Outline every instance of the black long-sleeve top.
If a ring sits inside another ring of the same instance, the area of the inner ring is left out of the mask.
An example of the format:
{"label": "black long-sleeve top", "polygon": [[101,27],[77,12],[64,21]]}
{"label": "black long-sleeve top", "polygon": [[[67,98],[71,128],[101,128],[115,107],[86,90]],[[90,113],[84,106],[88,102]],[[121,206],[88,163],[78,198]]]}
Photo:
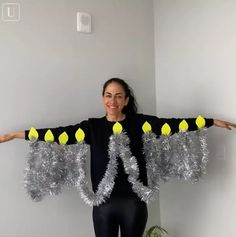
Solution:
{"label": "black long-sleeve top", "polygon": [[[59,143],[58,138],[64,131],[69,135],[68,145],[77,143],[75,136],[76,131],[80,128],[85,132],[85,142],[90,145],[91,159],[91,168],[90,166],[92,186],[94,192],[96,191],[98,186],[104,175],[107,168],[107,164],[109,160],[108,153],[109,138],[113,133],[112,129],[115,122],[111,122],[106,119],[106,117],[100,118],[91,118],[78,124],[64,127],[50,128],[55,138],[55,142]],[[142,126],[147,121],[151,126],[153,131],[157,136],[161,135],[161,128],[167,122],[171,128],[171,134],[175,133],[179,131],[179,125],[183,118],[173,118],[169,119],[163,118],[159,118],[154,116],[138,114],[127,116],[123,121],[119,121],[130,140],[130,146],[132,154],[136,157],[140,171],[139,180],[143,182],[144,185],[147,185],[147,175],[145,158],[143,154],[143,148],[142,137],[143,133]],[[125,172],[120,158],[118,158],[118,173],[115,181],[115,185],[112,192],[111,197],[117,196],[128,197],[135,197],[138,195],[133,192],[131,185],[128,181],[128,176]],[[196,118],[185,119],[188,124],[188,131],[198,130],[196,123]],[[44,141],[44,136],[48,130],[48,128],[44,129],[36,129],[39,135],[38,140]],[[213,119],[205,119],[205,127],[209,127],[213,125]],[[25,130],[25,137],[28,141],[29,130]]]}

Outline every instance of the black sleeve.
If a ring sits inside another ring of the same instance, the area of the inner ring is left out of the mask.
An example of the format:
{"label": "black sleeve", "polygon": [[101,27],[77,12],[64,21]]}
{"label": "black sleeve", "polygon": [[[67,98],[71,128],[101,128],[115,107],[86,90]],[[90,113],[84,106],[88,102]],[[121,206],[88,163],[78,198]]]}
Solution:
{"label": "black sleeve", "polygon": [[[85,139],[86,143],[90,144],[89,131],[89,124],[88,120],[86,120],[78,124],[66,126],[64,127],[48,128],[44,128],[36,129],[36,130],[38,134],[38,140],[43,141],[45,141],[45,135],[49,129],[52,133],[54,137],[54,141],[57,143],[59,143],[59,137],[62,133],[66,132],[66,133],[68,136],[68,141],[66,144],[68,145],[77,143],[77,141],[75,135],[75,134],[79,128],[82,129],[85,134]],[[25,130],[25,139],[28,140],[29,140],[29,134],[30,130]]]}
{"label": "black sleeve", "polygon": [[[177,132],[179,132],[179,127],[180,123],[184,120],[186,121],[188,125],[188,130],[186,131],[194,131],[199,129],[196,123],[196,119],[198,118],[156,118],[155,127],[154,131],[157,135],[161,135],[161,130],[163,125],[166,123],[170,126],[171,130],[171,135]],[[204,118],[205,120],[205,126],[206,128],[210,127],[214,125],[214,120],[211,118]]]}

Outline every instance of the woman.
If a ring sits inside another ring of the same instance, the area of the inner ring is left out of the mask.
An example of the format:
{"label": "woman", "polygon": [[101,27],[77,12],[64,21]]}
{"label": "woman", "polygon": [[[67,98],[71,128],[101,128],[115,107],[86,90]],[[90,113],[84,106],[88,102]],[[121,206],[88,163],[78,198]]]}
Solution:
{"label": "woman", "polygon": [[[128,138],[130,143],[123,146],[124,149],[130,147],[130,154],[135,157],[139,168],[139,173],[138,178],[145,186],[148,183],[146,165],[143,152],[143,142],[142,137],[143,131],[143,125],[146,121],[151,126],[151,130],[158,136],[161,135],[163,125],[167,123],[171,127],[171,134],[179,132],[179,125],[182,119],[162,119],[152,116],[138,114],[135,98],[130,88],[124,80],[117,78],[112,78],[105,83],[103,87],[103,105],[106,112],[106,117],[89,119],[79,124],[71,126],[54,128],[50,129],[55,142],[60,143],[60,135],[66,132],[68,136],[68,140],[65,144],[73,144],[77,143],[75,133],[81,128],[85,135],[85,142],[90,145],[91,155],[91,173],[92,187],[94,192],[99,189],[99,184],[107,170],[109,160],[113,153],[111,148],[113,128],[118,121]],[[118,229],[120,229],[122,237],[142,237],[148,216],[146,203],[140,199],[140,193],[132,187],[133,183],[128,179],[128,175],[122,160],[122,151],[118,151],[117,167],[117,171],[113,186],[110,191],[106,193],[106,199],[96,203],[94,200],[90,200],[93,206],[93,220],[96,237],[118,237]],[[0,142],[5,142],[16,138],[29,139],[30,131],[12,132],[0,137]],[[205,119],[205,127],[209,127],[213,125],[227,129],[236,128],[236,125],[228,122],[215,119]],[[46,140],[45,135],[50,130],[46,129],[37,129],[37,139],[41,141]],[[188,126],[188,131],[192,131],[198,129],[195,123],[195,119],[186,119]],[[105,196],[103,192],[101,195]]]}

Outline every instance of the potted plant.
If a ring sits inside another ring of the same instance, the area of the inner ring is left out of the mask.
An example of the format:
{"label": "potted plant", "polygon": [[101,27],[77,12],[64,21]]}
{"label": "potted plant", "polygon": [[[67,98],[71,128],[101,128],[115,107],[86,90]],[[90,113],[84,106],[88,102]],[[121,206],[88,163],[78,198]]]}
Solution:
{"label": "potted plant", "polygon": [[163,228],[157,225],[150,227],[147,231],[145,237],[162,237],[162,234],[167,235],[168,235],[168,232]]}

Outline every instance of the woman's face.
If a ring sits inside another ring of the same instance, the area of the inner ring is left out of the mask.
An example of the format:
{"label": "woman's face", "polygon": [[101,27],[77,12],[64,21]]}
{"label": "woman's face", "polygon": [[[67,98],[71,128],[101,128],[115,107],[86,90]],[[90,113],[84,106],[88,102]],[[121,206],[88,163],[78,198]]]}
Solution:
{"label": "woman's face", "polygon": [[113,82],[109,84],[108,85],[105,89],[103,97],[103,104],[105,109],[108,116],[117,117],[121,115],[122,115],[122,110],[128,103],[129,98],[127,97],[125,97],[125,92],[122,86],[119,84],[115,82]]}

